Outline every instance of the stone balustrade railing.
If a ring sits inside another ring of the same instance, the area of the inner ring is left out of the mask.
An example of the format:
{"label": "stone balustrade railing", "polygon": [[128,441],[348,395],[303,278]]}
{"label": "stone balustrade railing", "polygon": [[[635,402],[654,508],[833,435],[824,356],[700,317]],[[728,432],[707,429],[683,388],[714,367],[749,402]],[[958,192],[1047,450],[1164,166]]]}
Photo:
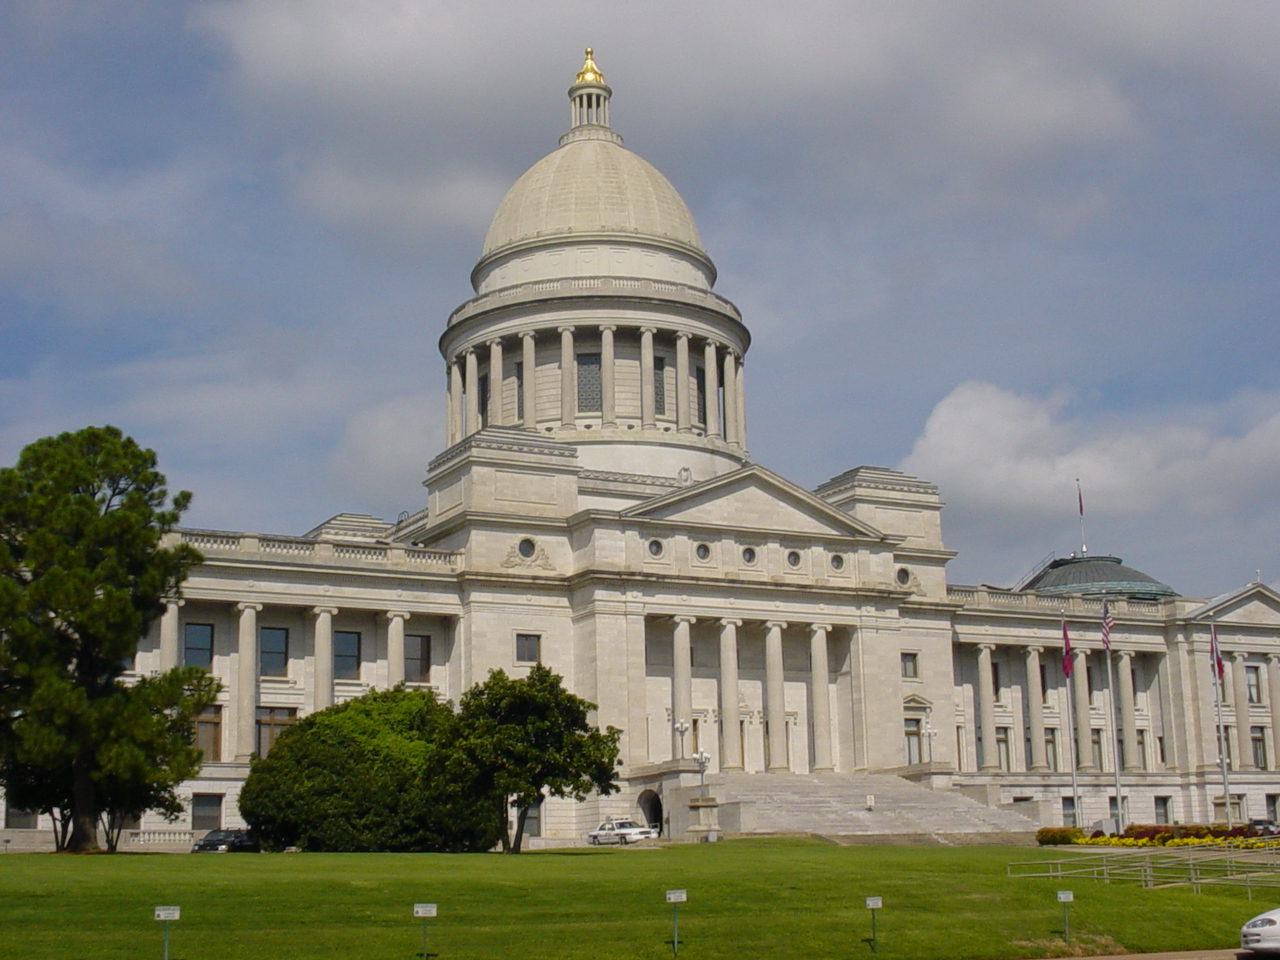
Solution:
{"label": "stone balustrade railing", "polygon": [[230,553],[243,553],[323,560],[330,558],[378,563],[390,563],[440,567],[455,569],[461,556],[452,552],[431,550],[399,544],[348,544],[302,538],[216,531],[182,530],[176,532],[176,536],[207,555],[222,555]]}
{"label": "stone balustrade railing", "polygon": [[450,327],[470,316],[490,308],[497,304],[544,297],[550,293],[574,294],[583,291],[600,291],[629,290],[707,307],[741,320],[741,315],[732,303],[712,292],[677,283],[649,280],[603,277],[589,277],[525,283],[493,291],[477,297],[458,307],[447,321]]}
{"label": "stone balustrade railing", "polygon": [[[1065,613],[1069,616],[1101,617],[1101,599],[1050,595],[986,587],[948,586],[949,599],[964,602],[968,607],[1022,608],[1031,613]],[[1119,597],[1109,600],[1111,612],[1116,615],[1162,617],[1168,614],[1165,603],[1154,601],[1144,601]]]}

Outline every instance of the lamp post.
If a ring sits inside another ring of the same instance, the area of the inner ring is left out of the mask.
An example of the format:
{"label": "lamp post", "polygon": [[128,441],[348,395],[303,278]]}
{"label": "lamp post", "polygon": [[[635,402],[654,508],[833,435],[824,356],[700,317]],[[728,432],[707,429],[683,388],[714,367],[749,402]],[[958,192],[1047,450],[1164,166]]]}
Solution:
{"label": "lamp post", "polygon": [[924,732],[927,744],[927,762],[931,765],[933,761],[932,754],[933,750],[932,746],[934,738],[938,735],[938,731],[926,720]]}
{"label": "lamp post", "polygon": [[698,766],[700,777],[700,796],[706,798],[705,781],[705,773],[712,757],[704,750],[700,750],[691,757],[696,762]]}
{"label": "lamp post", "polygon": [[679,759],[684,759],[684,738],[690,728],[689,723],[683,719],[679,719],[674,725],[674,729],[679,738]]}

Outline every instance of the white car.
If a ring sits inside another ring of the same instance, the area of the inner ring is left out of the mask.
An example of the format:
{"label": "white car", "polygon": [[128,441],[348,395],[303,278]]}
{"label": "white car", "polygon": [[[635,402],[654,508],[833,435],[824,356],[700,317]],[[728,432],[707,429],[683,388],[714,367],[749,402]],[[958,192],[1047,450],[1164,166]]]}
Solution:
{"label": "white car", "polygon": [[1280,952],[1280,907],[1254,917],[1244,924],[1240,932],[1240,942],[1243,949],[1261,952]]}
{"label": "white car", "polygon": [[630,819],[611,819],[606,820],[595,830],[587,834],[588,842],[593,845],[608,844],[619,844],[624,845],[644,839],[655,839],[658,835],[657,831]]}

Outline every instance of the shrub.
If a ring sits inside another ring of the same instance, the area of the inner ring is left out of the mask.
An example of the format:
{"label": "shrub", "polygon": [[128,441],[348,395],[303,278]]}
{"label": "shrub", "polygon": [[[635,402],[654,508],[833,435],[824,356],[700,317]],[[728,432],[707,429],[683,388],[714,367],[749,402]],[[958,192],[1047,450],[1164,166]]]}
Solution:
{"label": "shrub", "polygon": [[1082,831],[1075,827],[1041,827],[1036,834],[1036,839],[1039,845],[1063,845],[1070,844],[1082,837]]}

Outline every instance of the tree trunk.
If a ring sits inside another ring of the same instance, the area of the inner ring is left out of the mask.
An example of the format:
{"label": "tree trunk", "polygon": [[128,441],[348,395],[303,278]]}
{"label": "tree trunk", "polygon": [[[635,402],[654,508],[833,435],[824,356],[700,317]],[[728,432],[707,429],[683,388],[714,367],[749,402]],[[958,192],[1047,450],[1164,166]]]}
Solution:
{"label": "tree trunk", "polygon": [[70,852],[95,852],[100,850],[97,834],[96,790],[91,774],[92,764],[91,748],[82,747],[75,757],[72,767],[72,809],[71,813],[72,831],[65,848]]}
{"label": "tree trunk", "polygon": [[511,852],[510,847],[510,838],[508,826],[508,797],[505,795],[501,795],[498,800],[498,806],[499,822],[501,825],[501,846],[503,854]]}
{"label": "tree trunk", "polygon": [[523,806],[518,809],[516,829],[514,840],[510,852],[517,855],[520,851],[525,827],[529,809],[527,806]]}

